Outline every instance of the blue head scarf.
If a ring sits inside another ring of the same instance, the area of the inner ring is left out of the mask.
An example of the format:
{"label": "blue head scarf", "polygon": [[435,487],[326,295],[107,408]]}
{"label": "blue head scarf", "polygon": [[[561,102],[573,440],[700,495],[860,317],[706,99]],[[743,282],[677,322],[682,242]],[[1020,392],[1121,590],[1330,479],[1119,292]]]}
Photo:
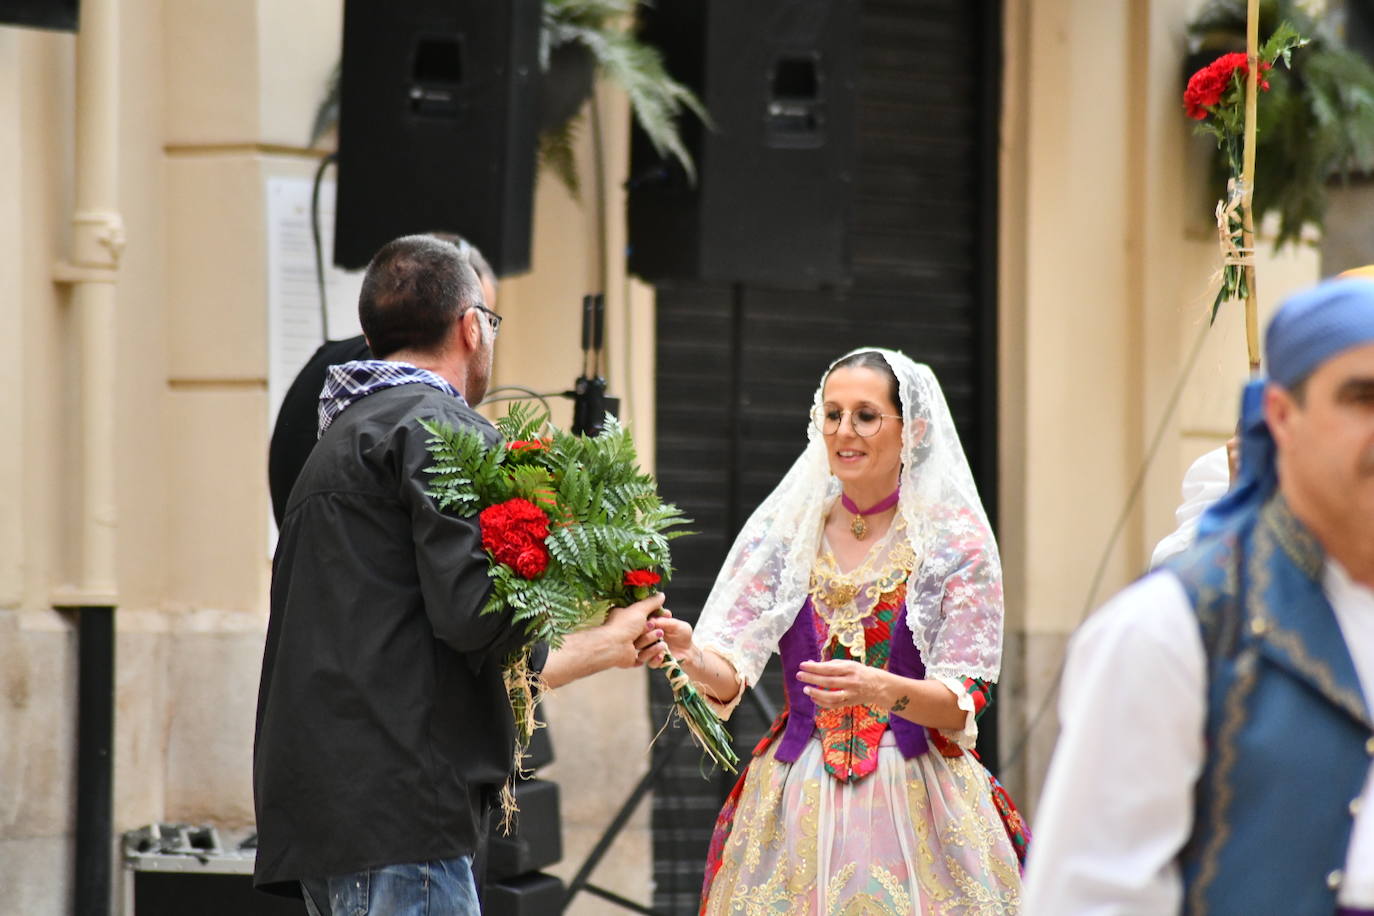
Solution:
{"label": "blue head scarf", "polygon": [[[1350,348],[1374,342],[1374,280],[1355,276],[1333,279],[1288,298],[1269,322],[1265,337],[1265,355],[1270,381],[1290,390],[1303,381],[1321,364]],[[1265,504],[1278,485],[1275,444],[1263,416],[1263,396],[1267,381],[1261,378],[1247,383],[1241,399],[1241,468],[1235,485],[1224,497],[1208,509],[1199,522],[1198,537],[1204,537],[1228,526],[1231,522]]]}

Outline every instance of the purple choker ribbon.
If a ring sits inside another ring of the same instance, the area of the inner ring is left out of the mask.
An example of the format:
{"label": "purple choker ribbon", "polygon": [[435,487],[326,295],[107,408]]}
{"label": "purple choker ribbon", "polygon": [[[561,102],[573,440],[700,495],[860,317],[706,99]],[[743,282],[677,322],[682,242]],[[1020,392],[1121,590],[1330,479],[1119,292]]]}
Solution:
{"label": "purple choker ribbon", "polygon": [[890,495],[866,510],[861,510],[847,495],[842,492],[841,497],[842,506],[854,516],[850,526],[852,534],[859,540],[863,540],[867,536],[868,526],[864,517],[886,511],[897,505],[900,493],[900,486],[890,494]]}

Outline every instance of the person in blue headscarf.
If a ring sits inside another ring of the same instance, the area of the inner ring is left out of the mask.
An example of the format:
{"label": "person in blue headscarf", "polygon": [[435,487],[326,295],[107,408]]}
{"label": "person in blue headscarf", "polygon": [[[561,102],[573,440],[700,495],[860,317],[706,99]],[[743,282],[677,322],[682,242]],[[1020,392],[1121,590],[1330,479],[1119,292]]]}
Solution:
{"label": "person in blue headscarf", "polygon": [[1061,733],[1037,814],[1037,841],[1028,858],[1026,912],[1035,916],[1081,913],[1235,913],[1374,914],[1374,522],[1374,279],[1344,276],[1297,294],[1283,304],[1266,329],[1266,379],[1249,384],[1242,399],[1240,474],[1233,488],[1203,514],[1195,544],[1114,597],[1071,640],[1061,700]]}

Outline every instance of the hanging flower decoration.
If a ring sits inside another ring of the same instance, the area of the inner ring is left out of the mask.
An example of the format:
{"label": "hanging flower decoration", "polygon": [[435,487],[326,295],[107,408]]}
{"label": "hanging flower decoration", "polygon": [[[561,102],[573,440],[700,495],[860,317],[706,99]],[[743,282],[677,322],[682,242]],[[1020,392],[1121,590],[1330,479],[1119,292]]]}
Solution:
{"label": "hanging flower decoration", "polygon": [[[1193,75],[1188,82],[1184,97],[1188,116],[1196,120],[1204,120],[1211,114],[1216,114],[1218,119],[1243,118],[1243,97],[1245,81],[1248,76],[1247,54],[1240,52],[1224,54]],[[1221,109],[1222,99],[1226,92],[1236,86],[1237,82],[1241,93],[1241,104]],[[1269,91],[1270,85],[1265,76],[1273,65],[1261,59],[1258,86],[1261,91]],[[1227,128],[1238,132],[1243,130],[1243,123],[1233,124],[1227,123]]]}
{"label": "hanging flower decoration", "polygon": [[[1374,66],[1338,34],[1338,15],[1306,0],[1261,0],[1257,20],[1258,39],[1263,48],[1279,25],[1286,23],[1305,39],[1301,51],[1287,68],[1271,73],[1272,88],[1259,102],[1252,210],[1253,221],[1274,229],[1274,251],[1324,232],[1332,176],[1347,178],[1374,170]],[[1203,0],[1187,27],[1188,36],[1200,49],[1188,59],[1197,61],[1190,72],[1223,52],[1245,49],[1249,20],[1247,4],[1236,0]],[[1226,158],[1219,148],[1212,158],[1209,178],[1220,188],[1226,184]]]}
{"label": "hanging flower decoration", "polygon": [[[1197,131],[1214,137],[1226,160],[1228,173],[1225,198],[1218,202],[1216,216],[1224,263],[1221,284],[1211,310],[1213,323],[1222,303],[1231,299],[1245,300],[1250,292],[1244,267],[1253,256],[1253,249],[1245,244],[1244,231],[1248,192],[1243,180],[1243,154],[1246,84],[1249,74],[1247,55],[1238,51],[1222,55],[1190,76],[1183,99],[1186,115],[1198,122]],[[1258,90],[1263,93],[1271,88],[1266,75],[1279,59],[1289,67],[1292,51],[1306,43],[1288,23],[1282,23],[1259,52]]]}

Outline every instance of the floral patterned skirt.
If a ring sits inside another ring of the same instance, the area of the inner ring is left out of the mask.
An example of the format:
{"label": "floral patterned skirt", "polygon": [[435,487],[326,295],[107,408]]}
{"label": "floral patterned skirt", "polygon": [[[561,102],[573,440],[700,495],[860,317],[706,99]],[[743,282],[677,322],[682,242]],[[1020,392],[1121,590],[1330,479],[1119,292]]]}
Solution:
{"label": "floral patterned skirt", "polygon": [[701,911],[704,916],[775,916],[909,916],[916,913],[958,916],[998,916],[1019,912],[1021,880],[1017,854],[994,799],[988,771],[971,756],[945,757],[933,751],[910,760],[903,759],[889,731],[880,746],[877,770],[855,783],[842,783],[825,772],[820,739],[813,737],[795,764],[776,761],[776,743],[754,759],[722,811],[713,838]]}

